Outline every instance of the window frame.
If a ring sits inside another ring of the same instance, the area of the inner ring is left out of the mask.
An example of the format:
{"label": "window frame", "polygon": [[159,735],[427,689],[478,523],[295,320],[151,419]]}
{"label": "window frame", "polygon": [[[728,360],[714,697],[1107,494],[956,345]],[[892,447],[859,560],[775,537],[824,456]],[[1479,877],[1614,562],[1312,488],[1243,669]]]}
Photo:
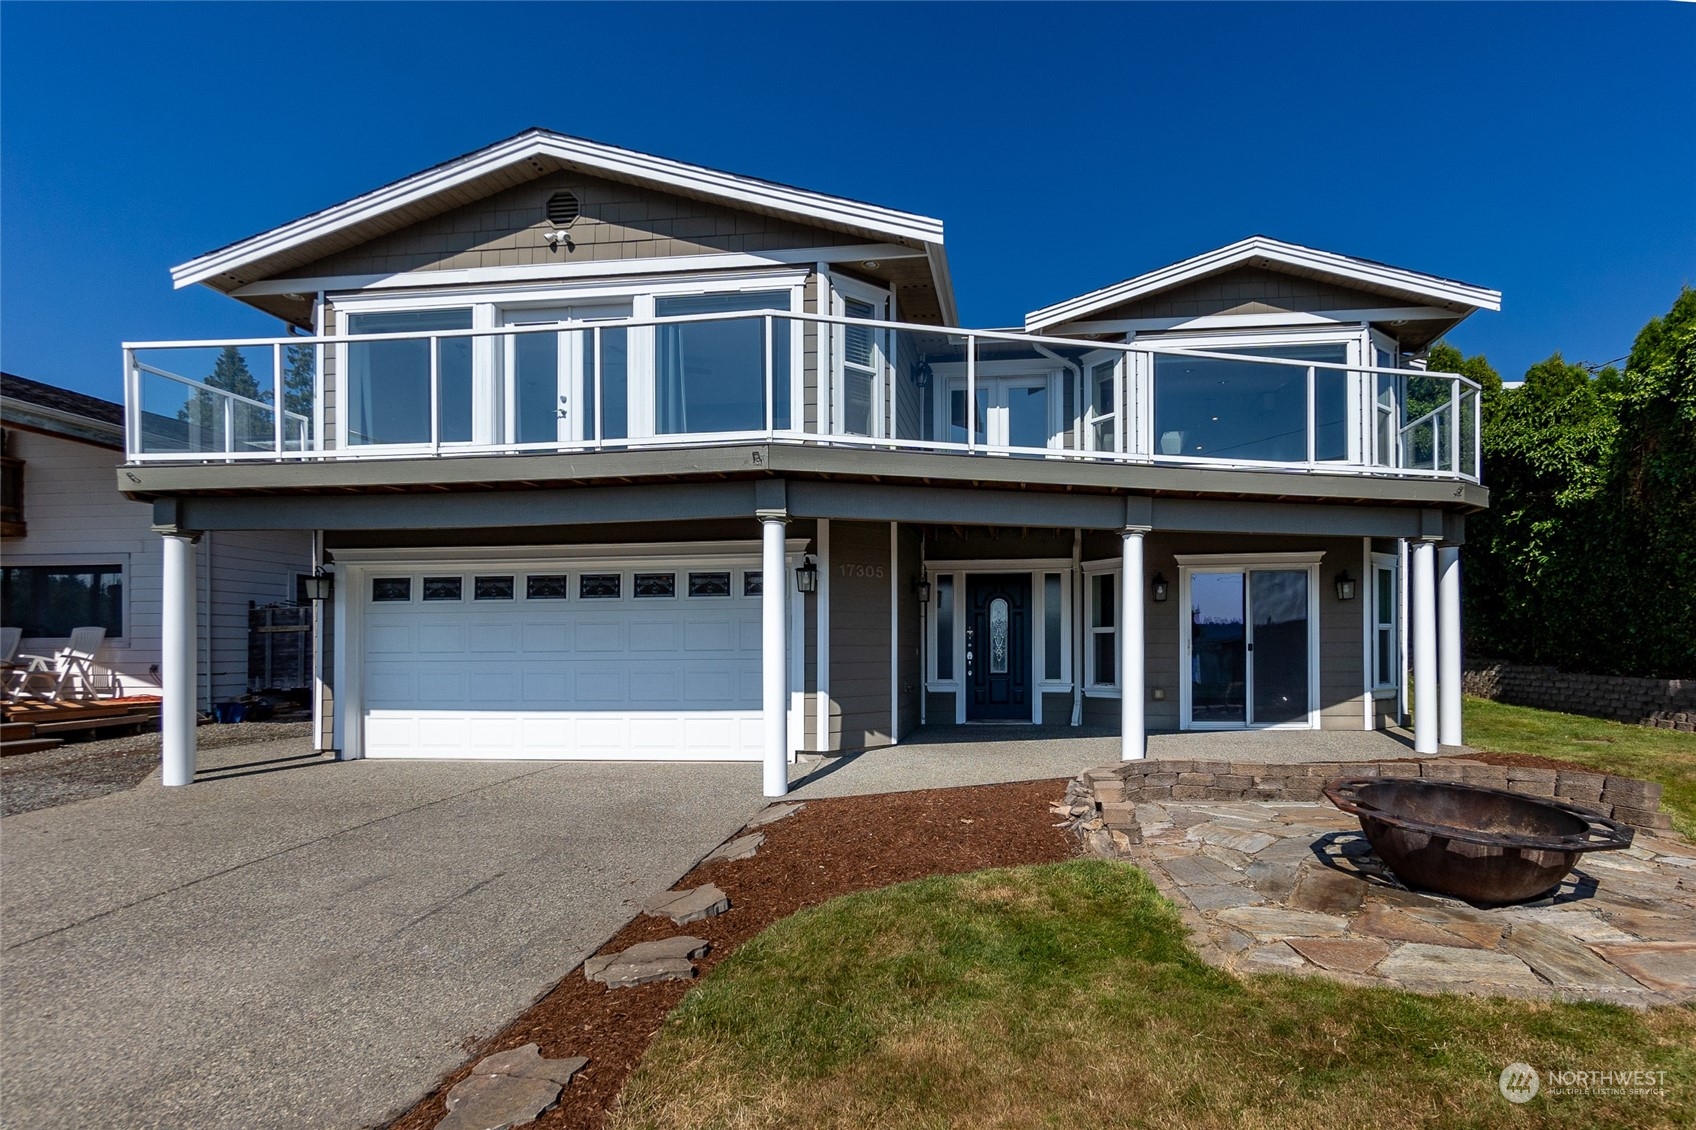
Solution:
{"label": "window frame", "polygon": [[[98,553],[93,554],[7,554],[4,563],[6,568],[58,568],[68,572],[83,568],[116,566],[120,581],[120,630],[118,634],[108,632],[102,644],[122,648],[129,647],[134,634],[131,553]],[[48,646],[65,642],[69,636],[23,636],[19,648],[38,651]]]}
{"label": "window frame", "polygon": [[[1082,563],[1085,585],[1083,621],[1084,696],[1100,698],[1121,698],[1117,667],[1119,652],[1117,637],[1124,613],[1120,605],[1122,563],[1116,559]],[[1106,635],[1114,639],[1113,652],[1115,659],[1115,682],[1100,683],[1097,671],[1095,636]],[[1115,609],[1114,624],[1110,627],[1097,627],[1095,623],[1099,588],[1102,583],[1108,583],[1115,594]]]}
{"label": "window frame", "polygon": [[[1399,614],[1400,579],[1398,554],[1372,552],[1369,556],[1371,564],[1368,622],[1368,660],[1372,673],[1371,687],[1374,697],[1390,697],[1398,693],[1402,683],[1401,672],[1395,669],[1401,650],[1401,626]],[[1379,642],[1381,634],[1388,631],[1392,668],[1387,681],[1383,677],[1385,673],[1378,670]],[[1387,623],[1380,616],[1380,584],[1387,585],[1390,611]]]}
{"label": "window frame", "polygon": [[[871,370],[870,435],[862,438],[886,439],[892,432],[891,422],[893,350],[889,331],[872,330],[871,341],[874,356],[872,365],[854,367]],[[872,306],[874,320],[890,320],[892,296],[891,289],[833,273],[830,277],[830,311],[833,316],[847,317],[846,302],[853,301]],[[830,435],[860,435],[846,431],[846,395],[848,363],[846,356],[846,325],[832,324],[830,328],[831,357],[830,368]]]}

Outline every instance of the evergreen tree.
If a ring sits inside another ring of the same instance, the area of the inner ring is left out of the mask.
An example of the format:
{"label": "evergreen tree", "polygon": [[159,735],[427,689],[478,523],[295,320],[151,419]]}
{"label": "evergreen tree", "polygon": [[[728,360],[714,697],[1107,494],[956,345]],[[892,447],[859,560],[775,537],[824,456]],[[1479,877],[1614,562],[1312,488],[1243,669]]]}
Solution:
{"label": "evergreen tree", "polygon": [[[217,451],[226,449],[226,398],[213,392],[196,391],[178,412],[178,418],[187,424],[191,450]],[[202,382],[210,388],[224,390],[251,400],[259,399],[259,386],[240,350],[234,346],[225,346],[219,353],[211,374]],[[231,414],[237,438],[250,436],[260,430],[253,406],[237,400],[232,406]]]}

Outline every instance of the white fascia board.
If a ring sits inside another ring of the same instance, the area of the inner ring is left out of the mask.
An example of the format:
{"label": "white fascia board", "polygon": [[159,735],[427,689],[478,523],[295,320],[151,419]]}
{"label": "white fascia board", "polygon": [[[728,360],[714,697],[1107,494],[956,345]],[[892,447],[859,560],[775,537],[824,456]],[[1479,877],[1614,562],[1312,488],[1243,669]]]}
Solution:
{"label": "white fascia board", "polygon": [[1139,333],[1178,330],[1245,329],[1290,326],[1330,327],[1378,322],[1412,322],[1460,320],[1465,313],[1434,307],[1387,307],[1372,309],[1309,311],[1283,311],[1268,313],[1097,320],[1066,322],[1062,328],[1063,334]]}
{"label": "white fascia board", "polygon": [[633,260],[605,260],[555,264],[535,264],[376,274],[265,279],[229,292],[235,298],[280,294],[481,285],[504,283],[754,269],[831,262],[858,262],[870,259],[918,258],[926,252],[892,244],[863,244],[837,247],[743,253],[716,253]]}
{"label": "white fascia board", "polygon": [[1055,325],[1083,318],[1091,313],[1214,274],[1251,259],[1264,258],[1284,265],[1322,272],[1342,280],[1396,289],[1440,301],[1456,302],[1477,309],[1500,310],[1501,295],[1499,291],[1256,236],[1137,277],[1028,313],[1025,323],[1026,332],[1040,332]]}
{"label": "white fascia board", "polygon": [[759,206],[798,219],[864,230],[884,237],[941,245],[944,227],[939,220],[745,177],[544,131],[530,131],[445,165],[433,168],[172,268],[172,278],[177,289],[204,281],[265,257],[284,252],[398,208],[408,206],[496,170],[539,157],[549,157],[599,173],[709,197],[735,204]]}

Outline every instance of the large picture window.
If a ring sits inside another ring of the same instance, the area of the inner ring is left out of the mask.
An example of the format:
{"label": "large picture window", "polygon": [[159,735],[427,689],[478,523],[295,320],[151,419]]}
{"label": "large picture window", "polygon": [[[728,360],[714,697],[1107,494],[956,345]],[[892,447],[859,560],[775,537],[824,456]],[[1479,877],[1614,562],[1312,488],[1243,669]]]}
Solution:
{"label": "large picture window", "polygon": [[[350,445],[430,443],[432,439],[430,396],[430,343],[426,338],[350,344],[347,348],[348,441]],[[469,336],[437,339],[437,368],[440,442],[470,442],[473,438],[473,392],[472,345]],[[452,309],[350,314],[347,319],[348,334],[396,334],[472,328],[472,310]]]}
{"label": "large picture window", "polygon": [[[654,394],[656,434],[763,431],[766,427],[765,319],[739,318],[664,325],[656,329]],[[759,310],[790,310],[789,290],[764,291],[655,298],[655,315],[661,317]],[[772,321],[772,426],[783,430],[790,426],[790,320],[776,317]]]}
{"label": "large picture window", "polygon": [[[1272,365],[1228,359],[1159,355],[1154,358],[1154,440],[1157,455],[1249,461],[1304,462],[1308,459],[1308,369],[1298,365]],[[1318,462],[1348,459],[1348,373],[1337,369],[1315,369],[1313,397],[1313,455]],[[1218,344],[1207,347],[1231,354],[1343,364],[1348,362],[1349,345],[1343,341],[1285,345]]]}
{"label": "large picture window", "polygon": [[29,565],[5,567],[0,574],[0,617],[7,626],[20,628],[25,638],[59,639],[68,637],[76,627],[103,626],[108,639],[123,637],[123,570],[120,564],[89,565]]}

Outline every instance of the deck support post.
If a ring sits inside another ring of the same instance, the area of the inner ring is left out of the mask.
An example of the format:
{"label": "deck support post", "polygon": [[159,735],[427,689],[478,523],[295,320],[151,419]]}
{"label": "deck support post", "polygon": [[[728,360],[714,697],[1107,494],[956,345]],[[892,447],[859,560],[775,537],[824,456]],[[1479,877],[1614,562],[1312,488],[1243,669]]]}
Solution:
{"label": "deck support post", "polygon": [[1438,684],[1437,629],[1435,570],[1435,544],[1430,539],[1413,542],[1411,549],[1411,564],[1413,635],[1414,751],[1421,755],[1438,753],[1440,740],[1438,720],[1441,696]]}
{"label": "deck support post", "polygon": [[765,797],[782,797],[788,792],[788,708],[787,601],[790,582],[785,557],[785,535],[788,516],[785,510],[761,510],[756,513],[762,528],[762,636],[763,789]]}
{"label": "deck support post", "polygon": [[1146,651],[1143,591],[1145,527],[1126,527],[1122,532],[1122,559],[1119,624],[1121,715],[1121,761],[1144,760],[1147,747],[1145,697],[1145,675]]}
{"label": "deck support post", "polygon": [[196,756],[197,692],[197,600],[195,574],[196,535],[168,533],[163,535],[163,562],[161,628],[161,676],[163,696],[161,716],[163,785],[170,787],[188,785],[194,778]]}
{"label": "deck support post", "polygon": [[1458,546],[1444,546],[1437,551],[1439,632],[1439,741],[1444,746],[1462,746],[1462,668],[1460,587],[1461,583],[1460,551]]}

